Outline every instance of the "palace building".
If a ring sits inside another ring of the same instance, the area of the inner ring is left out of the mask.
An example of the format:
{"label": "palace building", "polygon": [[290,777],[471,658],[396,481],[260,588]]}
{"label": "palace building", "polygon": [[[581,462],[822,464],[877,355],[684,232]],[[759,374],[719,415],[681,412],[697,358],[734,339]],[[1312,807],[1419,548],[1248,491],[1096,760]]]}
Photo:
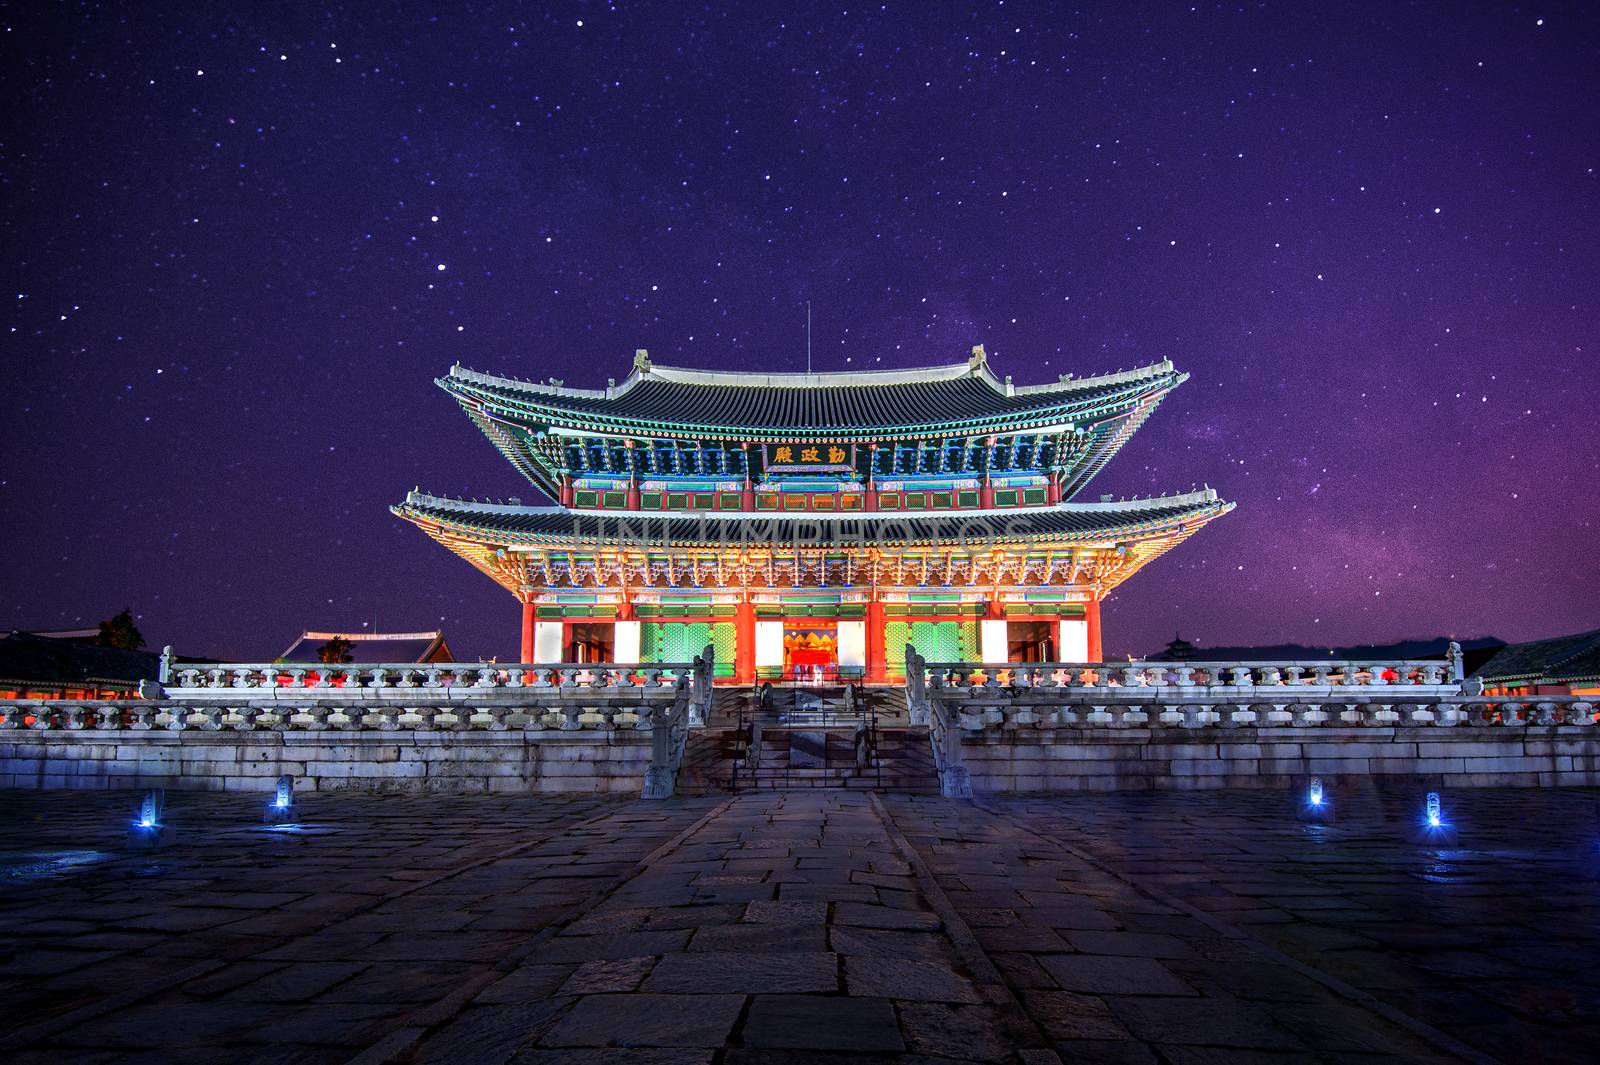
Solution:
{"label": "palace building", "polygon": [[1233,507],[1210,490],[1128,501],[1075,499],[1170,391],[1188,378],[1166,361],[1114,374],[1025,386],[995,376],[979,346],[965,363],[908,370],[808,374],[708,371],[655,366],[641,350],[626,381],[593,391],[494,376],[455,367],[439,383],[516,469],[558,505],[493,504],[413,493],[392,510],[489,576],[521,602],[523,662],[683,662],[710,644],[723,682],[749,683],[771,677],[899,681],[907,643],[930,661],[1100,661],[1102,601],[1120,582]]}

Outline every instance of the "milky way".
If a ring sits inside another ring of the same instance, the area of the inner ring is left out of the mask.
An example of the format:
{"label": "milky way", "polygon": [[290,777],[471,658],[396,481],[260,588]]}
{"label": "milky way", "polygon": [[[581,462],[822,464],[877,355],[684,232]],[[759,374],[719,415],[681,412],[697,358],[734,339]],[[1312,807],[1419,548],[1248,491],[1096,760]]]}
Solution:
{"label": "milky way", "polygon": [[636,347],[667,365],[804,370],[806,301],[811,301],[816,369],[887,368],[957,361],[982,342],[996,371],[1026,384],[1170,359],[1192,374],[1081,497],[1148,495],[1209,483],[1240,507],[1121,588],[1105,609],[1108,654],[1153,652],[1177,629],[1200,643],[1338,643],[1445,634],[1531,638],[1600,625],[1600,445],[1596,435],[1600,22],[1580,7],[1273,5],[1079,9],[1012,3],[985,5],[680,5],[276,6],[230,17],[211,7],[11,5],[4,13],[3,229],[8,290],[0,625],[60,628],[134,606],[147,638],[201,655],[275,656],[304,628],[445,629],[458,655],[515,655],[518,613],[512,598],[386,511],[412,487],[485,499],[536,495],[431,381],[452,365],[589,387],[626,374]]}

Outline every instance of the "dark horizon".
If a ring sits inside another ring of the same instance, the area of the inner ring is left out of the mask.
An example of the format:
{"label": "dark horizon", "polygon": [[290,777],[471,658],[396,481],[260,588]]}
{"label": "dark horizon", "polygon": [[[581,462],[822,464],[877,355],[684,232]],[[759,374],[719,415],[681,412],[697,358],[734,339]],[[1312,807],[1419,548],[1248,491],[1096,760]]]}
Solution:
{"label": "dark horizon", "polygon": [[954,363],[982,342],[995,372],[1025,385],[1170,359],[1190,375],[1078,499],[1173,493],[1206,483],[1239,507],[1119,588],[1104,607],[1106,657],[1150,652],[1179,631],[1201,645],[1347,645],[1444,636],[1522,641],[1600,627],[1600,447],[1595,447],[1596,346],[1599,15],[1580,5],[1439,14],[1427,8],[1076,11],[1014,3],[963,7],[656,12],[588,3],[466,14],[411,6],[220,14],[208,7],[10,10],[0,77],[14,102],[0,144],[11,304],[4,360],[11,389],[0,500],[8,516],[0,625],[55,629],[95,623],[131,605],[151,648],[259,661],[308,630],[443,630],[459,657],[516,657],[519,609],[510,596],[387,511],[406,491],[543,502],[432,382],[451,365],[590,388],[625,377],[637,347],[661,365],[803,371],[808,300],[818,372]]}

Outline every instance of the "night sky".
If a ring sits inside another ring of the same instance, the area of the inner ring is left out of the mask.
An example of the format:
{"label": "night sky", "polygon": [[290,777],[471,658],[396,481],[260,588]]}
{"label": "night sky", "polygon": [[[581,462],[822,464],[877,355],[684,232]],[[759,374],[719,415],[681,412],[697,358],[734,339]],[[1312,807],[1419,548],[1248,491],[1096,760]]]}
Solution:
{"label": "night sky", "polygon": [[1154,652],[1178,629],[1201,644],[1375,641],[1446,634],[1528,639],[1600,626],[1600,314],[1600,15],[1581,6],[1251,4],[1067,9],[1012,2],[988,4],[782,5],[271,5],[229,16],[217,5],[7,4],[1,14],[0,237],[7,283],[0,627],[70,627],[133,606],[149,643],[209,656],[273,657],[304,628],[444,629],[458,656],[516,655],[518,608],[507,594],[386,510],[411,488],[493,499],[537,496],[432,381],[452,365],[595,388],[626,376],[636,347],[664,365],[803,371],[808,299],[819,371],[952,363],[983,342],[996,372],[1027,384],[1170,359],[1192,374],[1081,497],[1148,495],[1209,483],[1239,507],[1126,584],[1105,607],[1107,655]]}

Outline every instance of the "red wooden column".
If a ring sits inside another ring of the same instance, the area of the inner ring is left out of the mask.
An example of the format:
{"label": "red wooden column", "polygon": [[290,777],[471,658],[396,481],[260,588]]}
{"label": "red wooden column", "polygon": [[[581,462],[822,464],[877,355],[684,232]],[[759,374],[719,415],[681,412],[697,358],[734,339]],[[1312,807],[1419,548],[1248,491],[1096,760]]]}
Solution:
{"label": "red wooden column", "polygon": [[1103,661],[1102,637],[1100,603],[1099,599],[1091,599],[1086,603],[1087,655],[1089,662],[1098,662]]}
{"label": "red wooden column", "polygon": [[751,684],[755,681],[754,650],[755,633],[754,628],[755,620],[753,606],[747,599],[743,599],[736,605],[735,622],[735,682],[741,684]]}
{"label": "red wooden column", "polygon": [[520,658],[520,663],[530,663],[534,660],[535,648],[535,630],[536,608],[532,600],[522,603]]}
{"label": "red wooden column", "polygon": [[741,450],[743,451],[744,477],[741,495],[741,509],[747,512],[756,510],[755,497],[750,463],[748,442],[741,442]]}
{"label": "red wooden column", "polygon": [[866,614],[866,643],[867,671],[866,680],[870,683],[887,683],[888,676],[884,629],[885,625],[883,603],[878,599],[875,588],[867,605]]}

